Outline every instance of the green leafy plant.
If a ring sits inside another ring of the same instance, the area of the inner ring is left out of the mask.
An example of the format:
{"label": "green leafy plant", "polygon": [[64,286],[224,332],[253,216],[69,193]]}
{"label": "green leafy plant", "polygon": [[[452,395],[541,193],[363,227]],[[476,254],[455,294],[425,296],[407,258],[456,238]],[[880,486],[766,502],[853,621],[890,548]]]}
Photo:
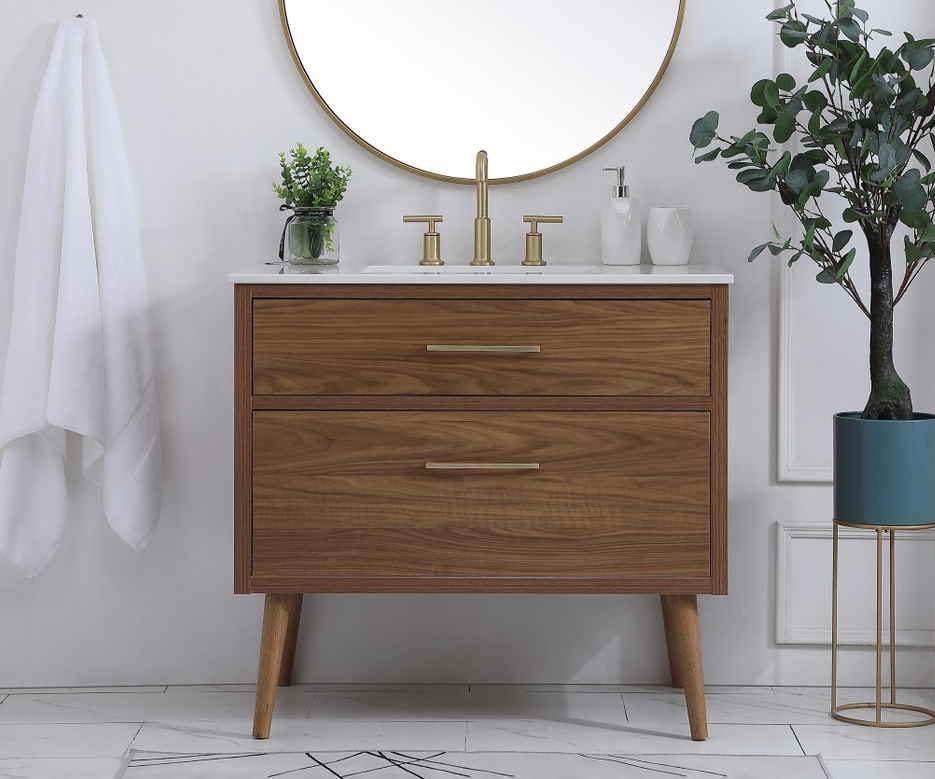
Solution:
{"label": "green leafy plant", "polygon": [[[861,416],[866,419],[908,419],[912,417],[911,391],[897,373],[893,361],[893,316],[895,307],[935,251],[935,181],[928,144],[935,148],[935,85],[931,69],[935,53],[935,39],[918,39],[904,32],[905,41],[895,48],[876,47],[876,38],[892,34],[869,26],[868,14],[852,0],[824,1],[829,15],[823,19],[799,11],[795,1],[773,11],[765,18],[779,25],[779,37],[786,47],[803,50],[811,69],[805,85],[787,73],[755,82],[749,98],[760,111],[757,123],[769,127],[772,138],[758,128],[729,138],[718,133],[719,115],[712,110],[694,123],[689,138],[697,152],[715,142],[722,144],[694,158],[696,163],[725,159],[739,182],[755,192],[775,191],[801,223],[802,234],[794,240],[780,237],[752,249],[750,262],[766,250],[775,256],[790,252],[789,265],[805,256],[819,266],[818,282],[839,285],[870,319],[870,396]],[[851,243],[856,229],[863,233],[869,250],[869,304],[863,300],[850,273],[857,250]],[[905,267],[902,279],[894,294],[892,237],[900,222],[908,229],[903,242]],[[823,211],[823,195],[836,195],[842,220],[855,229],[835,229],[836,213]],[[801,151],[776,149],[796,137]]]}
{"label": "green leafy plant", "polygon": [[282,178],[282,183],[273,183],[273,187],[278,196],[285,201],[283,208],[333,208],[341,201],[352,173],[352,168],[332,165],[330,154],[324,147],[319,147],[311,158],[303,144],[297,143],[296,148],[289,151],[289,160],[284,152],[279,155]]}
{"label": "green leafy plant", "polygon": [[[333,165],[328,150],[319,146],[314,155],[310,157],[303,144],[297,143],[295,148],[289,151],[289,159],[284,152],[279,154],[282,183],[273,183],[273,189],[284,202],[279,210],[293,209],[297,213],[287,220],[286,226],[309,209],[334,208],[342,199],[352,172],[352,168]],[[334,227],[332,222],[317,218],[306,218],[289,231],[290,249],[296,257],[318,259],[326,249],[331,252]]]}

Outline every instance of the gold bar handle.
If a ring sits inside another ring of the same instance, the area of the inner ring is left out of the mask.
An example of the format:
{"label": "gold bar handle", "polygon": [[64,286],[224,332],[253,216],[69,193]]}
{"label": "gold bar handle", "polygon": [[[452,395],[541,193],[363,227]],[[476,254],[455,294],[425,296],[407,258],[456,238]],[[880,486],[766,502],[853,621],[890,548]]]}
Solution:
{"label": "gold bar handle", "polygon": [[429,352],[482,352],[505,353],[541,353],[541,347],[533,345],[487,345],[455,344],[428,344],[425,349]]}
{"label": "gold bar handle", "polygon": [[428,470],[538,470],[540,466],[538,462],[487,463],[469,462],[426,462],[424,467]]}

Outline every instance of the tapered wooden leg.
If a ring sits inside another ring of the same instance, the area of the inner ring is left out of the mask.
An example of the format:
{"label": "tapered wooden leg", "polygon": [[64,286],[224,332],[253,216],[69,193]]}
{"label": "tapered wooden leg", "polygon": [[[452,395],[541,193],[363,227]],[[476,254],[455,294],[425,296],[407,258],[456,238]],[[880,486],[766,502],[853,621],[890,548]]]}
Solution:
{"label": "tapered wooden leg", "polygon": [[289,616],[297,596],[293,594],[278,594],[268,593],[265,597],[265,603],[258,672],[253,737],[259,739],[265,739],[269,737],[270,728],[277,687],[280,677],[286,639],[289,626]]}
{"label": "tapered wooden leg", "polygon": [[683,687],[680,663],[678,637],[674,624],[670,600],[668,596],[660,596],[665,637],[670,674],[671,686],[679,689]]}
{"label": "tapered wooden leg", "polygon": [[677,641],[679,662],[690,726],[691,738],[697,741],[705,740],[707,736],[707,729],[702,656],[696,595],[670,595],[662,596],[670,615],[671,629]]}
{"label": "tapered wooden leg", "polygon": [[296,594],[290,604],[287,629],[278,683],[281,688],[291,686],[295,657],[303,599],[303,594]]}

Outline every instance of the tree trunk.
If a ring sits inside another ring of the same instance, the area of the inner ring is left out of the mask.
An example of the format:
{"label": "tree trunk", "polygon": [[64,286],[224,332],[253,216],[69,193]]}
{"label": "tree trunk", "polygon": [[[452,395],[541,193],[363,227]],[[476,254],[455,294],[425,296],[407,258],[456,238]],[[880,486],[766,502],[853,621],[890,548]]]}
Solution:
{"label": "tree trunk", "polygon": [[906,420],[912,418],[912,406],[909,388],[897,374],[893,360],[894,310],[891,253],[891,239],[893,227],[888,225],[868,226],[864,227],[870,254],[870,338],[869,359],[871,390],[867,404],[861,415],[862,419],[877,419]]}

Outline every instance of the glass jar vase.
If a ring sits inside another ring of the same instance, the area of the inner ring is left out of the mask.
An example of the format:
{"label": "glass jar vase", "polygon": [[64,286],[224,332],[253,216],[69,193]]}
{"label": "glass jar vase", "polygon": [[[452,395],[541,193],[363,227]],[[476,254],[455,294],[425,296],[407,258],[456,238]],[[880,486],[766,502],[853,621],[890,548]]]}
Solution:
{"label": "glass jar vase", "polygon": [[334,215],[334,208],[296,208],[293,215],[287,220],[285,227],[285,237],[286,259],[293,265],[333,265],[338,263],[340,258],[340,240],[338,223]]}

